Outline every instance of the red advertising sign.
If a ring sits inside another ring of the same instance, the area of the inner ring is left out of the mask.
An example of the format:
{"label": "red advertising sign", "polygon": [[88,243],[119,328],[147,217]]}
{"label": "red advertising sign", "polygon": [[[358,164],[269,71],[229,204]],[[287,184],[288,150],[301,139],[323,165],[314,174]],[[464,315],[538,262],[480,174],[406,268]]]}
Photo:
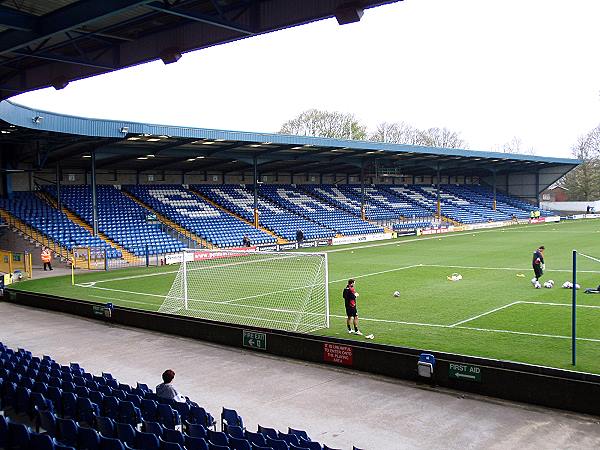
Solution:
{"label": "red advertising sign", "polygon": [[537,218],[533,218],[529,219],[529,223],[531,224],[544,223],[546,221],[545,217],[541,217]]}
{"label": "red advertising sign", "polygon": [[334,344],[324,343],[324,356],[323,358],[325,362],[330,362],[344,365],[348,366],[352,366],[353,362],[353,348],[349,346]]}

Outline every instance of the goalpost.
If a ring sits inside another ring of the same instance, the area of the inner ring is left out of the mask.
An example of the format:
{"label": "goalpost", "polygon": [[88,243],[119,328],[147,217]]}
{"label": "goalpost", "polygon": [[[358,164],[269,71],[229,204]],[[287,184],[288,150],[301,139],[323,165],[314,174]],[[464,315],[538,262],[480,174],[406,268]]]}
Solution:
{"label": "goalpost", "polygon": [[327,253],[263,252],[240,250],[197,250],[189,249],[183,251],[177,260],[179,268],[171,287],[158,312],[181,315],[237,324],[299,332],[309,332],[329,327],[328,270]]}

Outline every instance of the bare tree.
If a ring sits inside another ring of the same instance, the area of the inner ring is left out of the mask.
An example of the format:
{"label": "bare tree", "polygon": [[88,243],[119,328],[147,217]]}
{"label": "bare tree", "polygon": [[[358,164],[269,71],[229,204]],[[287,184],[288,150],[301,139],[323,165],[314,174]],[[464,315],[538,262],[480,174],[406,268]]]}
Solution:
{"label": "bare tree", "polygon": [[430,128],[425,130],[421,130],[411,125],[404,122],[397,122],[393,123],[383,122],[378,124],[375,132],[371,134],[370,139],[374,141],[426,146],[452,148],[468,148],[468,144],[460,137],[459,133],[453,131],[446,128]]}
{"label": "bare tree", "polygon": [[392,123],[382,122],[377,125],[376,130],[370,135],[369,139],[373,141],[381,142],[416,145],[419,143],[419,130],[411,125],[404,122],[396,122]]}
{"label": "bare tree", "polygon": [[587,134],[579,138],[572,150],[572,155],[578,159],[583,160],[582,164],[567,174],[560,182],[561,185],[569,190],[569,195],[572,200],[587,201],[596,200],[600,198],[600,125]]}
{"label": "bare tree", "polygon": [[501,150],[504,153],[520,154],[521,153],[522,141],[519,137],[515,136],[511,140],[507,142],[502,145]]}
{"label": "bare tree", "polygon": [[459,133],[445,128],[439,128],[435,127],[419,131],[419,145],[434,147],[451,148],[468,148],[468,144],[461,138]]}
{"label": "bare tree", "polygon": [[360,123],[354,115],[349,113],[335,112],[314,109],[310,109],[301,113],[297,117],[286,122],[280,128],[279,133],[308,136],[314,136],[332,138],[360,140],[366,139],[366,125]]}
{"label": "bare tree", "polygon": [[514,136],[511,140],[499,146],[496,146],[495,149],[499,152],[513,154],[532,155],[536,154],[534,147],[524,148],[521,138]]}

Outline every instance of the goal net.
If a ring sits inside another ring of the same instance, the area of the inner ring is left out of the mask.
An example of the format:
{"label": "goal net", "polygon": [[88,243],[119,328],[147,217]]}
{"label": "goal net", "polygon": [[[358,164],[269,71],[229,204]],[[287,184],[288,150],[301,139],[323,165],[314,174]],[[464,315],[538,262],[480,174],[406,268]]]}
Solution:
{"label": "goal net", "polygon": [[163,313],[176,314],[217,321],[299,332],[309,332],[329,327],[327,255],[322,253],[273,253],[238,250],[202,250],[185,250],[179,259],[179,269],[168,293],[159,309]]}

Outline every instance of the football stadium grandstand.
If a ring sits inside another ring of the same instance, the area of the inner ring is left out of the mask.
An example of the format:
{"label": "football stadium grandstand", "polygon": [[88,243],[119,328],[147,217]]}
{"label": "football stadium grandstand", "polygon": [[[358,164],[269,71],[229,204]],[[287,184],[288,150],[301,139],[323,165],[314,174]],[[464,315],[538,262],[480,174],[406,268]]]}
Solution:
{"label": "football stadium grandstand", "polygon": [[[600,339],[592,317],[598,307],[589,301],[577,306],[574,288],[570,336],[564,298],[555,289],[546,300],[525,281],[531,295],[513,289],[514,278],[526,278],[521,267],[514,267],[514,255],[532,244],[528,226],[547,226],[549,243],[572,248],[568,233],[557,237],[562,217],[540,207],[540,193],[582,162],[571,159],[302,136],[220,130],[76,117],[19,105],[8,98],[43,87],[65,88],[71,81],[158,59],[173,64],[186,52],[331,17],[341,25],[360,21],[364,11],[393,1],[187,0],[181,2],[61,0],[38,2],[25,0],[0,5],[0,243],[0,279],[5,301],[28,312],[40,307],[61,314],[43,316],[38,325],[19,330],[18,309],[6,308],[14,335],[0,335],[0,449],[335,450],[325,443],[356,444],[346,424],[330,431],[323,423],[354,423],[362,443],[377,442],[378,448],[404,448],[404,443],[394,432],[398,415],[375,405],[359,395],[353,405],[347,384],[330,393],[351,409],[336,422],[309,420],[318,429],[294,428],[303,416],[320,416],[316,399],[307,399],[291,423],[247,429],[247,423],[282,416],[265,394],[252,402],[235,386],[221,392],[227,401],[252,403],[254,417],[241,417],[235,409],[210,410],[220,399],[185,398],[185,403],[162,399],[148,385],[150,374],[140,370],[141,383],[125,383],[114,369],[88,370],[64,355],[86,355],[90,348],[77,341],[82,329],[94,329],[95,350],[131,326],[141,331],[140,343],[152,345],[167,334],[176,336],[167,349],[156,343],[147,358],[182,362],[200,387],[208,386],[208,368],[197,365],[197,354],[177,350],[187,338],[252,351],[252,363],[232,369],[227,356],[202,355],[220,361],[217,382],[224,385],[244,377],[274,392],[283,376],[308,375],[291,383],[301,388],[278,395],[286,401],[304,396],[304,385],[329,386],[330,382],[298,365],[269,371],[263,367],[290,358],[325,364],[337,379],[347,368],[379,375],[437,386],[595,415],[600,397],[600,365],[596,359]],[[354,275],[368,289],[360,322],[380,338],[346,327],[343,306],[328,291],[338,291]],[[555,274],[592,283],[600,272],[592,255],[577,270],[555,249]],[[46,332],[58,336],[61,359],[9,344],[27,336],[43,347]],[[572,222],[570,233],[594,254],[596,225]],[[115,364],[125,366],[127,340],[103,349]],[[445,446],[420,435],[406,446]],[[62,315],[81,316],[82,325],[60,323]],[[49,248],[55,273],[41,272]],[[584,325],[576,337],[576,310]],[[582,438],[562,445],[590,444]],[[406,299],[415,300],[391,304],[389,298]],[[498,263],[488,262],[491,248]],[[364,404],[378,409],[372,417]],[[514,446],[531,444],[525,437]],[[507,249],[508,235],[516,245]],[[381,436],[368,437],[376,427]]]}

